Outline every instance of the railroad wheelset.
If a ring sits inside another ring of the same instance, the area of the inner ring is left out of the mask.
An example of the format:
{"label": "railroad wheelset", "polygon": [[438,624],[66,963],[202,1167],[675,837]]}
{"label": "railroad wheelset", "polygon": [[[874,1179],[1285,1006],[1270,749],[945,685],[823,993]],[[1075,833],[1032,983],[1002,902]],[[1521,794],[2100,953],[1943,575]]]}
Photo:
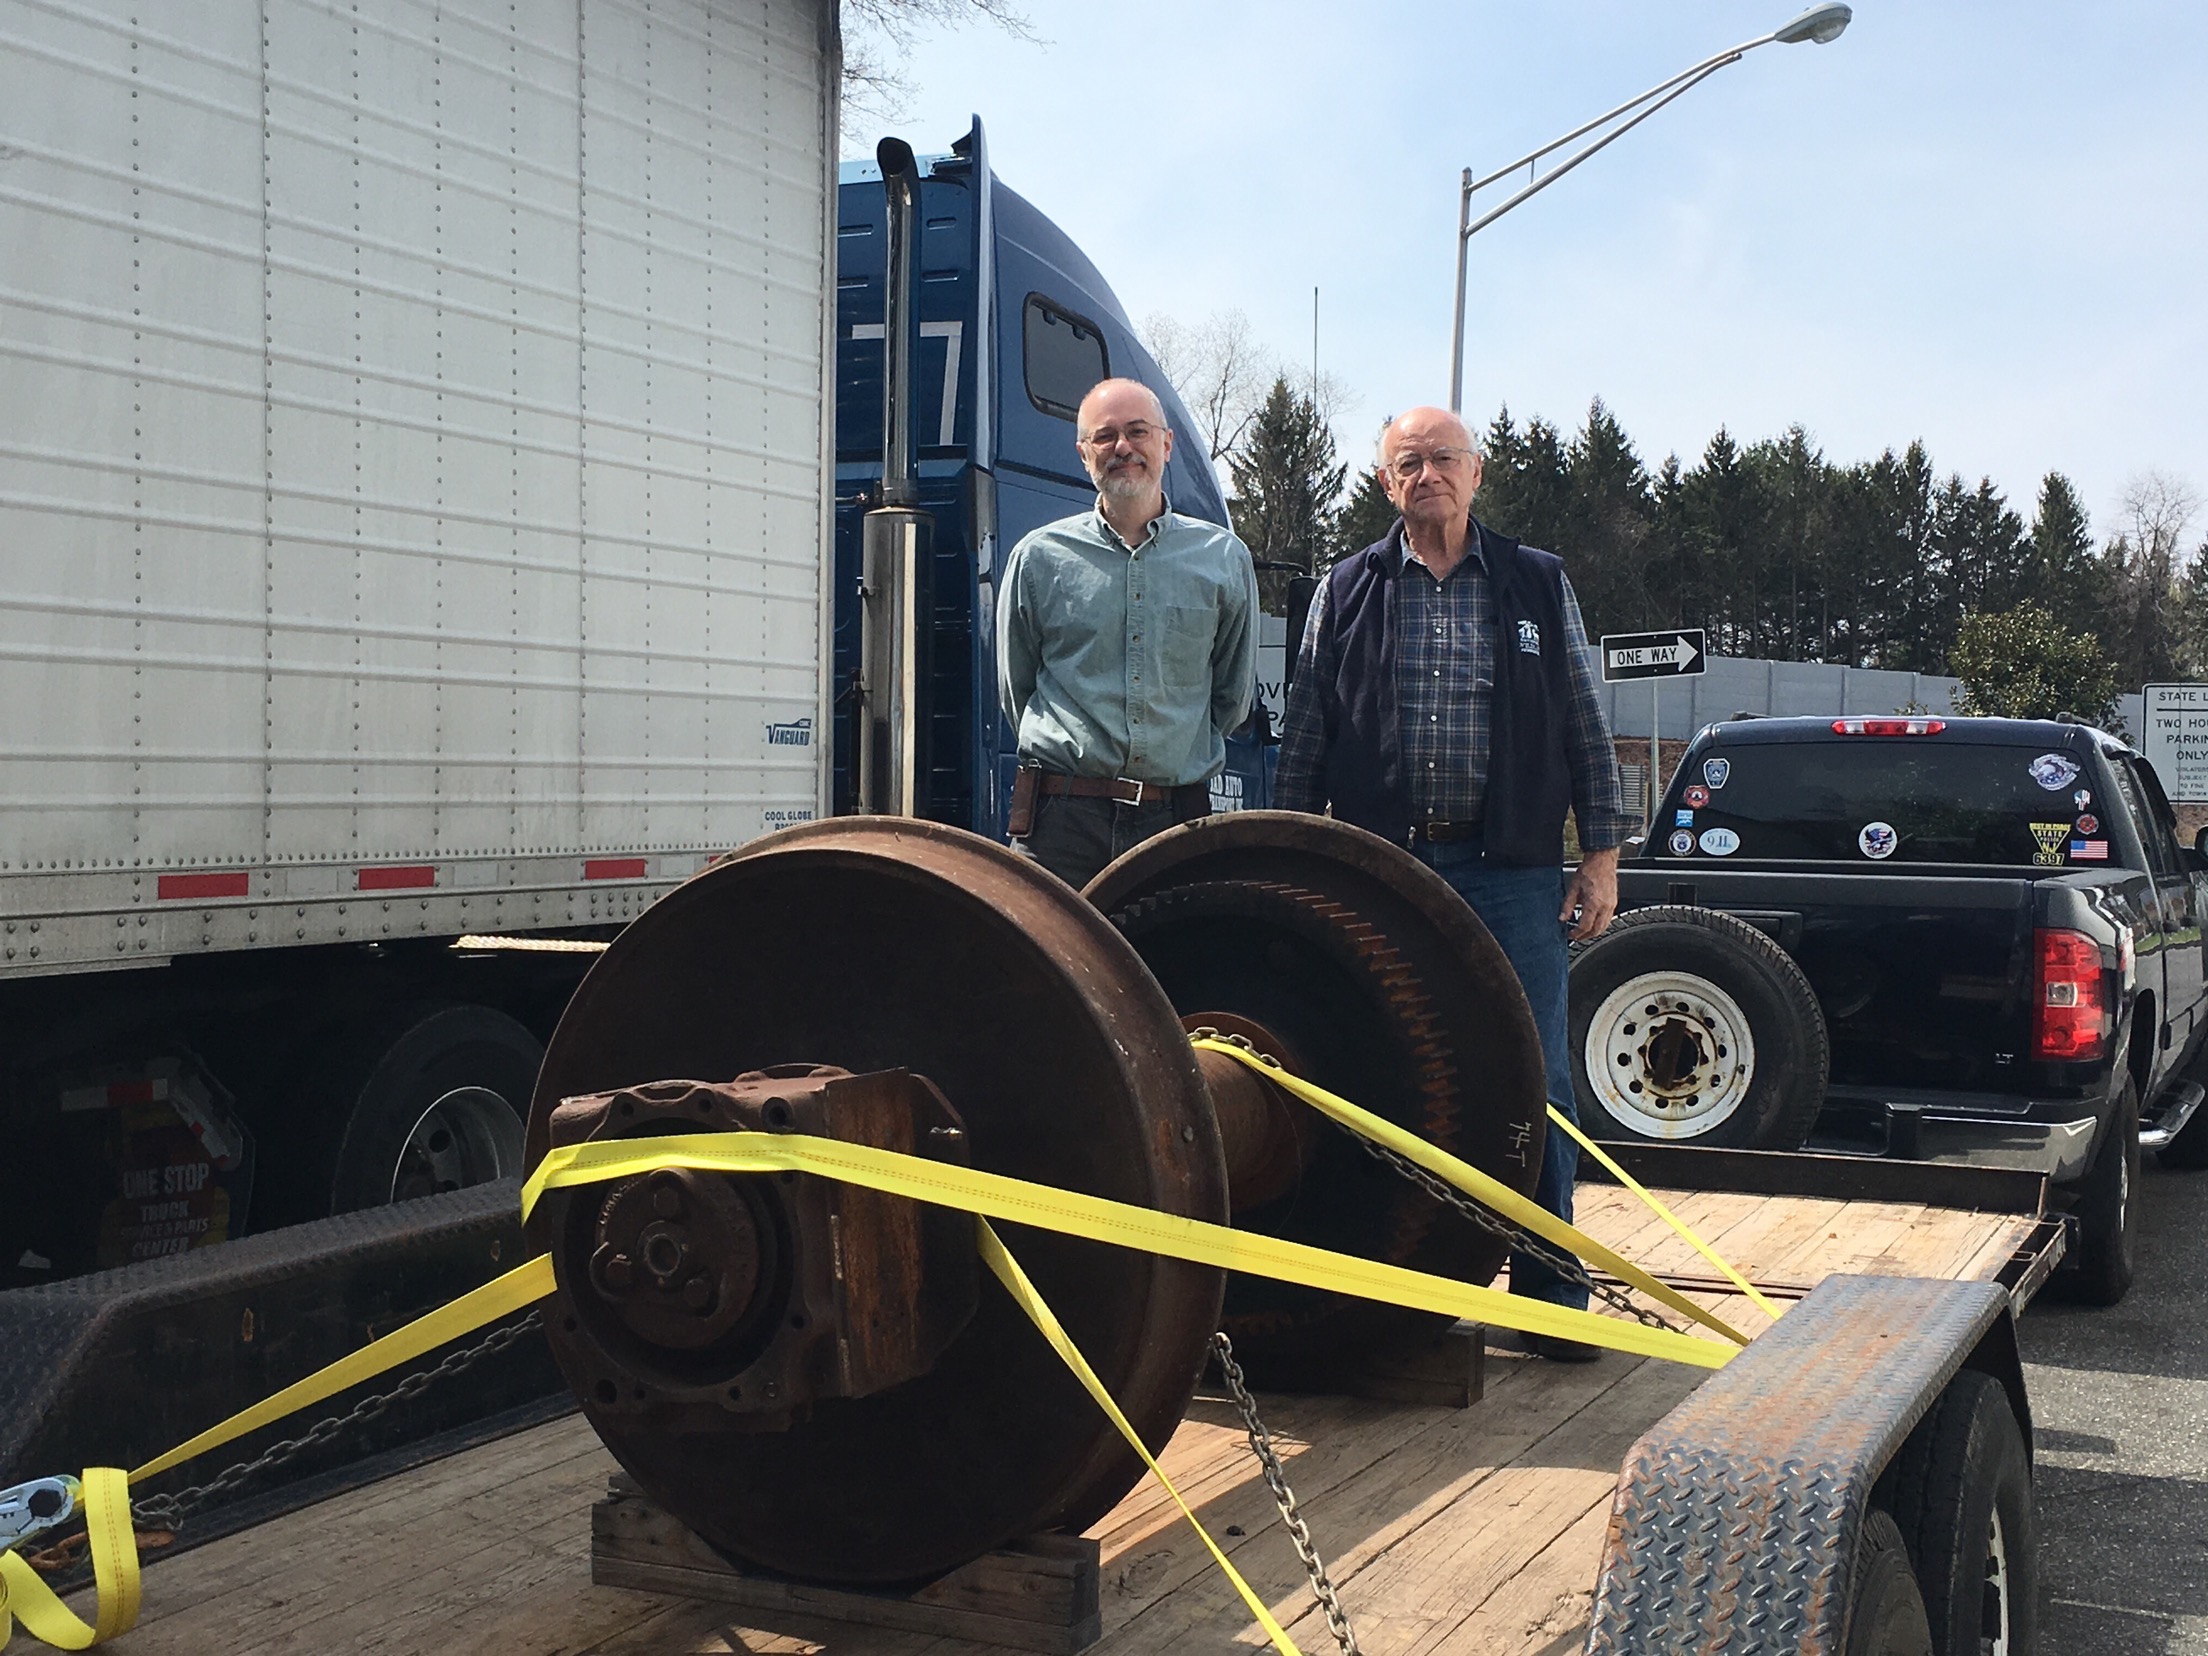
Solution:
{"label": "railroad wheelset", "polygon": [[[1190,1048],[1188,1029],[1220,1028],[1530,1193],[1544,1136],[1541,1063],[1531,1019],[1502,952],[1445,884],[1405,853],[1355,829],[1310,816],[1251,812],[1192,824],[1145,843],[1079,894],[997,844],[944,826],[887,817],[823,820],[759,840],[662,899],[617,938],[575,995],[547,1051],[528,1128],[532,1165],[554,1144],[738,1128],[845,1139],[1484,1282],[1500,1267],[1503,1244],[1436,1204],[1241,1064]],[[546,1321],[561,1369],[608,1447],[658,1504],[738,1561],[820,1582],[891,1584],[937,1575],[1026,1533],[1088,1526],[1134,1486],[1142,1464],[1005,1294],[980,1279],[970,1217],[808,1174],[728,1175],[670,1171],[547,1193],[530,1222],[560,1281]],[[1244,1352],[1280,1358],[1405,1335],[1436,1318],[1008,1224],[1004,1238],[1148,1444],[1161,1449],[1184,1413],[1221,1318]]]}

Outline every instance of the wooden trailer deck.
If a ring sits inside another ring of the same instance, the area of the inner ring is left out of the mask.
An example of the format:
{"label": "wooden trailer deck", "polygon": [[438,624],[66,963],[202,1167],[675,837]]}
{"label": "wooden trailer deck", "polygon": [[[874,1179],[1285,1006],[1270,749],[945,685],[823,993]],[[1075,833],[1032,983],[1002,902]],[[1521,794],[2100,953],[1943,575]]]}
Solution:
{"label": "wooden trailer deck", "polygon": [[[148,1568],[141,1624],[118,1647],[127,1656],[278,1652],[785,1653],[794,1656],[976,1656],[992,1647],[947,1638],[794,1619],[590,1584],[590,1512],[615,1466],[582,1419],[571,1417],[351,1492]],[[1260,1399],[1313,1532],[1369,1656],[1556,1656],[1581,1649],[1618,1465],[1635,1439],[1697,1386],[1704,1372],[1610,1353],[1595,1365],[1564,1366],[1493,1351],[1485,1399],[1467,1410],[1417,1408],[1334,1397],[1269,1395]],[[1708,1193],[1666,1192],[1664,1198],[1751,1279],[1793,1298],[1834,1272],[2010,1280],[2019,1252],[2045,1246],[2045,1228],[2028,1214],[1968,1212],[1904,1202]],[[1094,1530],[1102,1549],[1102,1653],[1216,1652],[1265,1644],[1246,1611],[1155,1483],[1146,1481]],[[1163,1460],[1192,1505],[1307,1653],[1334,1648],[1228,1402],[1207,1393],[1196,1401]],[[1698,1293],[1710,1267],[1616,1186],[1581,1188],[1580,1223],[1593,1234]],[[1749,1332],[1768,1325],[1743,1296],[1710,1292],[1705,1300]]]}

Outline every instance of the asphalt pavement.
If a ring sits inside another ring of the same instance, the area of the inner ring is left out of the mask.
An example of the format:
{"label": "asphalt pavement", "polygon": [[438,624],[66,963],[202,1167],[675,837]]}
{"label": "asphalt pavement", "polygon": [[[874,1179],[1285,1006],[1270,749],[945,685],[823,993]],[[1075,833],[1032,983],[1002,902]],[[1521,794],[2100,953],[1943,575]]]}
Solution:
{"label": "asphalt pavement", "polygon": [[2139,1272],[2130,1295],[2113,1309],[2093,1310],[2042,1295],[2020,1328],[2035,1419],[2038,1504],[2042,1527],[2042,1651],[2045,1656],[2208,1656],[2208,1174],[2159,1171],[2150,1156],[2141,1190]]}

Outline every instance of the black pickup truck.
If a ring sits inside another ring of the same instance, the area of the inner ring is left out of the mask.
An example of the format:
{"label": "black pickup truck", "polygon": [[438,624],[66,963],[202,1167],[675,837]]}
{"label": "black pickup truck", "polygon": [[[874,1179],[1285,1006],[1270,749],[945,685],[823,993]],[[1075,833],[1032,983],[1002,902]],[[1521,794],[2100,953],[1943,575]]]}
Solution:
{"label": "black pickup truck", "polygon": [[1620,865],[1620,920],[1573,958],[1573,1052],[1582,1112],[1611,1137],[1788,1149],[1802,1145],[2039,1170],[2078,1221],[2072,1280],[2082,1298],[2112,1304],[2130,1285],[2134,1226],[2131,1195],[2143,1146],[2181,1167],[2208,1163],[2208,1111],[2196,1116],[2208,1036],[2202,924],[2208,919],[2208,830],[2186,847],[2153,768],[2114,736],[2069,722],[1902,716],[1738,719],[1706,727],[1690,744],[1647,837]]}

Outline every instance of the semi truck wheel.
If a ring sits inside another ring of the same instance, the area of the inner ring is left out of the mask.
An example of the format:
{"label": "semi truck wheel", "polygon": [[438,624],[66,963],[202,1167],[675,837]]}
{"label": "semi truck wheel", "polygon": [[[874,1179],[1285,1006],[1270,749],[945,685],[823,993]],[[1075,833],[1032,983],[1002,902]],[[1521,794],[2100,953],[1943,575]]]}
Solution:
{"label": "semi truck wheel", "polygon": [[1594,1136],[1781,1150],[1799,1149],[1823,1103],[1829,1063],[1825,1024],[1813,991],[1797,965],[1757,928],[1721,911],[1663,904],[1623,915],[1601,936],[1575,947],[1571,967],[1571,1053],[1581,1117]]}
{"label": "semi truck wheel", "polygon": [[1966,1369],[1957,1375],[1906,1442],[1889,1472],[1890,1492],[1883,1501],[1906,1541],[1926,1607],[1934,1656],[2027,1656],[2036,1649],[2038,1542],[2030,1473],[2021,1431],[2006,1389],[1990,1375]]}
{"label": "semi truck wheel", "polygon": [[1874,1508],[1868,1514],[1859,1541],[1850,1594],[1845,1656],[1934,1656],[1925,1603],[1900,1532],[1891,1516]]}
{"label": "semi truck wheel", "polygon": [[477,1004],[413,1010],[383,1027],[387,1038],[363,1044],[374,1050],[357,1054],[349,1081],[350,1109],[337,1145],[330,1185],[330,1212],[346,1212],[518,1175],[524,1170],[524,1122],[543,1049],[526,1027],[504,1013]]}
{"label": "semi truck wheel", "polygon": [[2079,1185],[2074,1214],[2078,1225],[2076,1262],[2057,1277],[2075,1299],[2094,1306],[2114,1306],[2124,1298],[2133,1280],[2137,1222],[2135,1197],[2141,1170],[2138,1100],[2135,1083],[2127,1079],[2121,1098],[2088,1172]]}

